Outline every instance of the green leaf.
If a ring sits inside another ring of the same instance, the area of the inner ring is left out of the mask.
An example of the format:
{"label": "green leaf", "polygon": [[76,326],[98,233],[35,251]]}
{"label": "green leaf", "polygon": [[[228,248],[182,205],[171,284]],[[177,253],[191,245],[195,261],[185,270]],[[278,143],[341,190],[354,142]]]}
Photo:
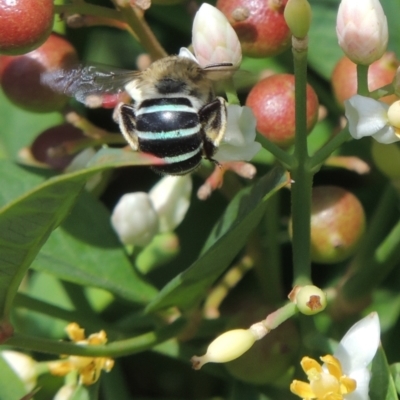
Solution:
{"label": "green leaf", "polygon": [[52,274],[62,279],[86,286],[92,286],[108,290],[117,296],[132,302],[147,303],[157,294],[157,290],[149,284],[145,282],[133,268],[110,224],[110,215],[107,209],[94,197],[88,193],[82,193],[77,203],[61,226],[53,232],[33,263],[31,268]]}
{"label": "green leaf", "polygon": [[44,176],[38,175],[34,170],[20,166],[9,160],[0,160],[0,174],[1,178],[0,197],[0,207],[3,207],[17,197],[22,195],[44,181]]}
{"label": "green leaf", "polygon": [[22,147],[29,146],[38,135],[45,130],[51,127],[62,123],[64,121],[62,114],[57,112],[44,114],[25,111],[11,103],[0,89],[0,119],[1,123],[0,128],[0,158],[16,159],[19,151]]}
{"label": "green leaf", "polygon": [[[90,168],[72,173],[58,176],[50,179],[12,201],[0,209],[0,319],[9,317],[9,311],[14,297],[20,283],[26,271],[51,233],[69,213],[80,193],[87,179],[99,172],[119,166],[136,165],[145,165],[151,163],[152,159],[145,154],[129,152],[115,149],[105,149],[98,152],[92,160]],[[7,192],[8,188],[1,185],[0,192]],[[19,181],[14,183],[19,186]]]}
{"label": "green leaf", "polygon": [[207,290],[231,262],[244,245],[248,236],[256,226],[264,214],[268,198],[287,183],[285,173],[281,168],[276,168],[253,185],[239,192],[229,205],[226,211],[214,228],[209,237],[200,256],[188,269],[177,276],[166,285],[155,299],[146,308],[150,312],[171,306],[176,306],[184,308],[190,308],[204,296]]}
{"label": "green leaf", "polygon": [[399,3],[398,1],[388,0],[381,0],[381,3],[387,18],[389,30],[389,35],[388,50],[393,51],[399,54],[400,50],[400,31],[398,27],[398,23]]}
{"label": "green leaf", "polygon": [[369,392],[371,400],[398,400],[396,389],[387,360],[385,353],[381,345],[378,350],[373,360],[371,369],[372,375],[370,383],[370,390]]}
{"label": "green leaf", "polygon": [[23,383],[18,376],[5,360],[0,356],[0,389],[0,400],[13,400],[22,398],[27,392]]}
{"label": "green leaf", "polygon": [[390,366],[390,369],[395,386],[397,393],[400,394],[400,363],[395,363]]}

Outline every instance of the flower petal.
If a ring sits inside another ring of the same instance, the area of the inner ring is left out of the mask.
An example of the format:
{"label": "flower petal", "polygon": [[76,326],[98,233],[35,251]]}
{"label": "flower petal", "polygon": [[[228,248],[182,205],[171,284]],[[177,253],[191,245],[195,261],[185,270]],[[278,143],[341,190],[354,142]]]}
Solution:
{"label": "flower petal", "polygon": [[349,124],[349,131],[353,138],[358,139],[368,136],[372,136],[382,130],[388,124],[387,115],[388,105],[370,98],[358,95],[355,95],[345,102],[345,114]]}
{"label": "flower petal", "polygon": [[357,384],[356,390],[352,393],[346,394],[346,400],[370,400],[369,395],[369,390],[370,372],[365,368],[352,372],[350,378],[356,380]]}
{"label": "flower petal", "polygon": [[191,51],[188,49],[184,47],[181,47],[178,55],[181,57],[183,57],[188,58],[197,63],[198,63],[198,61]]}
{"label": "flower petal", "polygon": [[373,136],[374,139],[380,143],[386,144],[390,144],[395,142],[400,141],[400,137],[396,135],[395,129],[391,126],[386,126],[383,128],[375,134]]}
{"label": "flower petal", "polygon": [[153,238],[158,232],[159,224],[158,216],[150,199],[147,193],[141,192],[136,192],[123,195],[115,207],[111,217],[112,226],[117,233],[121,241],[125,244],[130,245],[145,246],[149,244]]}
{"label": "flower petal", "polygon": [[256,136],[256,120],[252,111],[249,107],[246,106],[242,107],[238,105],[229,105],[227,109],[228,116],[226,132],[224,137],[220,144],[218,151],[214,158],[218,161],[250,161],[261,148],[259,143],[254,141]]}
{"label": "flower petal", "polygon": [[366,367],[372,360],[378,348],[380,340],[380,326],[378,314],[374,312],[362,319],[352,326],[342,339],[337,348],[334,355],[341,363],[344,374],[353,377],[352,372]]}
{"label": "flower petal", "polygon": [[190,198],[192,190],[192,181],[190,175],[184,175],[182,176],[167,176],[163,178],[150,190],[149,195],[155,210],[157,212],[159,219],[159,231],[160,233],[172,231],[181,223],[190,205]]}

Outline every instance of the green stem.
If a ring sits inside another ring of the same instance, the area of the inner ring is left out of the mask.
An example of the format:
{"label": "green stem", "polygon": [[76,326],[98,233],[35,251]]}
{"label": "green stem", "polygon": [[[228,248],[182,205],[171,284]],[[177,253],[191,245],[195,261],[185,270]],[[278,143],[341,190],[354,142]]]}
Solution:
{"label": "green stem", "polygon": [[363,65],[357,64],[357,93],[360,95],[364,96],[368,96],[369,94],[368,81],[368,73],[369,65]]}
{"label": "green stem", "polygon": [[298,313],[298,311],[297,307],[294,303],[290,302],[289,302],[274,312],[268,315],[264,321],[264,325],[268,328],[270,329],[274,329],[291,317]]}
{"label": "green stem", "polygon": [[283,150],[263,136],[261,134],[257,133],[256,141],[257,141],[279,161],[286,169],[290,169],[292,167],[293,163],[293,156],[289,154]]}
{"label": "green stem", "polygon": [[313,171],[317,170],[324,161],[331,156],[332,153],[344,143],[351,138],[348,129],[347,125],[340,133],[335,136],[320,149],[312,156],[310,161],[310,165]]}
{"label": "green stem", "polygon": [[265,243],[266,249],[266,262],[268,266],[267,271],[264,267],[267,277],[268,298],[271,304],[273,304],[281,301],[283,294],[282,271],[281,266],[282,266],[280,242],[279,238],[280,216],[280,206],[281,192],[277,191],[268,201],[264,220],[265,222],[266,239]]}
{"label": "green stem", "polygon": [[386,85],[375,90],[370,92],[370,97],[374,99],[379,99],[382,97],[383,97],[394,94],[394,87],[393,83],[389,83],[391,84]]}
{"label": "green stem", "polygon": [[60,355],[60,354],[85,356],[92,357],[117,357],[124,356],[144,351],[152,348],[156,345],[176,336],[181,331],[185,324],[185,320],[179,319],[169,325],[155,331],[149,332],[133,338],[112,342],[106,345],[90,346],[77,345],[73,343],[51,340],[33,336],[17,333],[3,344],[27,350]]}
{"label": "green stem", "polygon": [[129,1],[124,2],[124,6],[120,6],[116,0],[112,0],[116,8],[119,8],[119,10],[122,14],[125,21],[132,29],[138,37],[139,41],[146,51],[149,53],[152,60],[153,61],[166,57],[167,55],[166,51],[163,48],[142,16],[139,12],[137,8],[131,5]]}
{"label": "green stem", "polygon": [[232,78],[228,78],[223,81],[223,87],[226,94],[228,103],[231,104],[240,105],[240,101],[239,101],[236,89]]}
{"label": "green stem", "polygon": [[90,15],[104,18],[113,19],[124,23],[124,18],[120,12],[112,8],[104,7],[82,2],[74,4],[58,5],[54,5],[55,13],[60,14],[69,14],[67,15],[75,14]]}
{"label": "green stem", "polygon": [[310,232],[311,206],[311,195],[313,178],[313,174],[310,167],[310,158],[308,154],[307,141],[307,108],[306,100],[307,96],[306,92],[307,78],[307,47],[305,46],[298,49],[293,48],[295,80],[295,120],[296,124],[295,137],[295,148],[294,152],[295,162],[290,172],[293,182],[291,186],[292,220],[292,226],[293,230],[292,239],[293,254],[294,284],[299,285],[309,284],[311,281],[311,266],[310,249],[311,245]]}

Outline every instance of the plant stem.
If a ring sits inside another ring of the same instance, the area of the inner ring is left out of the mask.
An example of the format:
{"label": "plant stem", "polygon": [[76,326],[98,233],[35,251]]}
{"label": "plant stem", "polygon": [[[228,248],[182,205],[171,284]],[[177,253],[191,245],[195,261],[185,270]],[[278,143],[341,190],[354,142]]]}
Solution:
{"label": "plant stem", "polygon": [[123,16],[125,20],[135,33],[144,49],[149,53],[152,60],[153,61],[163,58],[167,56],[166,52],[161,45],[144,19],[142,14],[137,7],[131,5],[130,2],[124,2],[124,6],[120,6],[116,0],[113,0],[114,5],[119,9]]}
{"label": "plant stem", "polygon": [[144,351],[152,348],[156,345],[176,336],[182,329],[186,322],[182,318],[165,327],[131,338],[112,342],[106,345],[88,346],[79,345],[67,342],[46,339],[19,333],[15,333],[14,336],[7,340],[4,344],[15,347],[27,350],[60,355],[75,355],[91,357],[118,357],[132,354]]}
{"label": "plant stem", "polygon": [[367,65],[363,65],[357,64],[357,93],[360,95],[364,96],[368,96],[369,95],[368,82],[368,72],[369,66]]}
{"label": "plant stem", "polygon": [[286,169],[290,169],[292,167],[293,163],[293,156],[289,154],[280,148],[269,140],[260,134],[258,132],[256,140],[280,162]]}
{"label": "plant stem", "polygon": [[67,15],[76,14],[89,15],[96,16],[109,19],[113,19],[124,23],[124,18],[120,12],[112,8],[100,6],[83,2],[75,4],[55,5],[54,7],[55,13],[60,14],[69,14]]}
{"label": "plant stem", "polygon": [[310,165],[313,170],[318,169],[323,162],[338,148],[344,143],[351,138],[348,129],[347,125],[340,133],[335,136],[329,141],[311,157]]}
{"label": "plant stem", "polygon": [[228,78],[223,81],[223,87],[227,97],[227,100],[229,104],[233,104],[240,105],[240,101],[239,101],[236,89],[232,78]]}
{"label": "plant stem", "polygon": [[292,218],[293,235],[292,236],[294,279],[294,285],[302,285],[311,283],[311,269],[310,248],[311,244],[310,231],[311,207],[311,196],[313,176],[310,165],[310,158],[308,154],[307,141],[307,103],[306,99],[307,71],[307,50],[306,41],[303,41],[301,47],[293,47],[294,68],[295,76],[295,119],[296,125],[295,136],[294,165],[290,171],[293,182],[291,186]]}

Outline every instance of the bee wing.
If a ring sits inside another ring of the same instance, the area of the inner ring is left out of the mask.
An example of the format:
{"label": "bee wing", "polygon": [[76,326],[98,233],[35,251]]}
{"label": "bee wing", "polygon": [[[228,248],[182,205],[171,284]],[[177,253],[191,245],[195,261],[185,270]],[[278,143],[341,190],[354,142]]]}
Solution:
{"label": "bee wing", "polygon": [[140,71],[125,70],[102,66],[94,65],[86,66],[82,65],[77,66],[66,70],[61,69],[44,73],[41,77],[41,82],[56,92],[65,94],[69,96],[74,97],[84,104],[88,96],[93,95],[116,94],[124,91],[125,85],[135,79],[140,75]]}

